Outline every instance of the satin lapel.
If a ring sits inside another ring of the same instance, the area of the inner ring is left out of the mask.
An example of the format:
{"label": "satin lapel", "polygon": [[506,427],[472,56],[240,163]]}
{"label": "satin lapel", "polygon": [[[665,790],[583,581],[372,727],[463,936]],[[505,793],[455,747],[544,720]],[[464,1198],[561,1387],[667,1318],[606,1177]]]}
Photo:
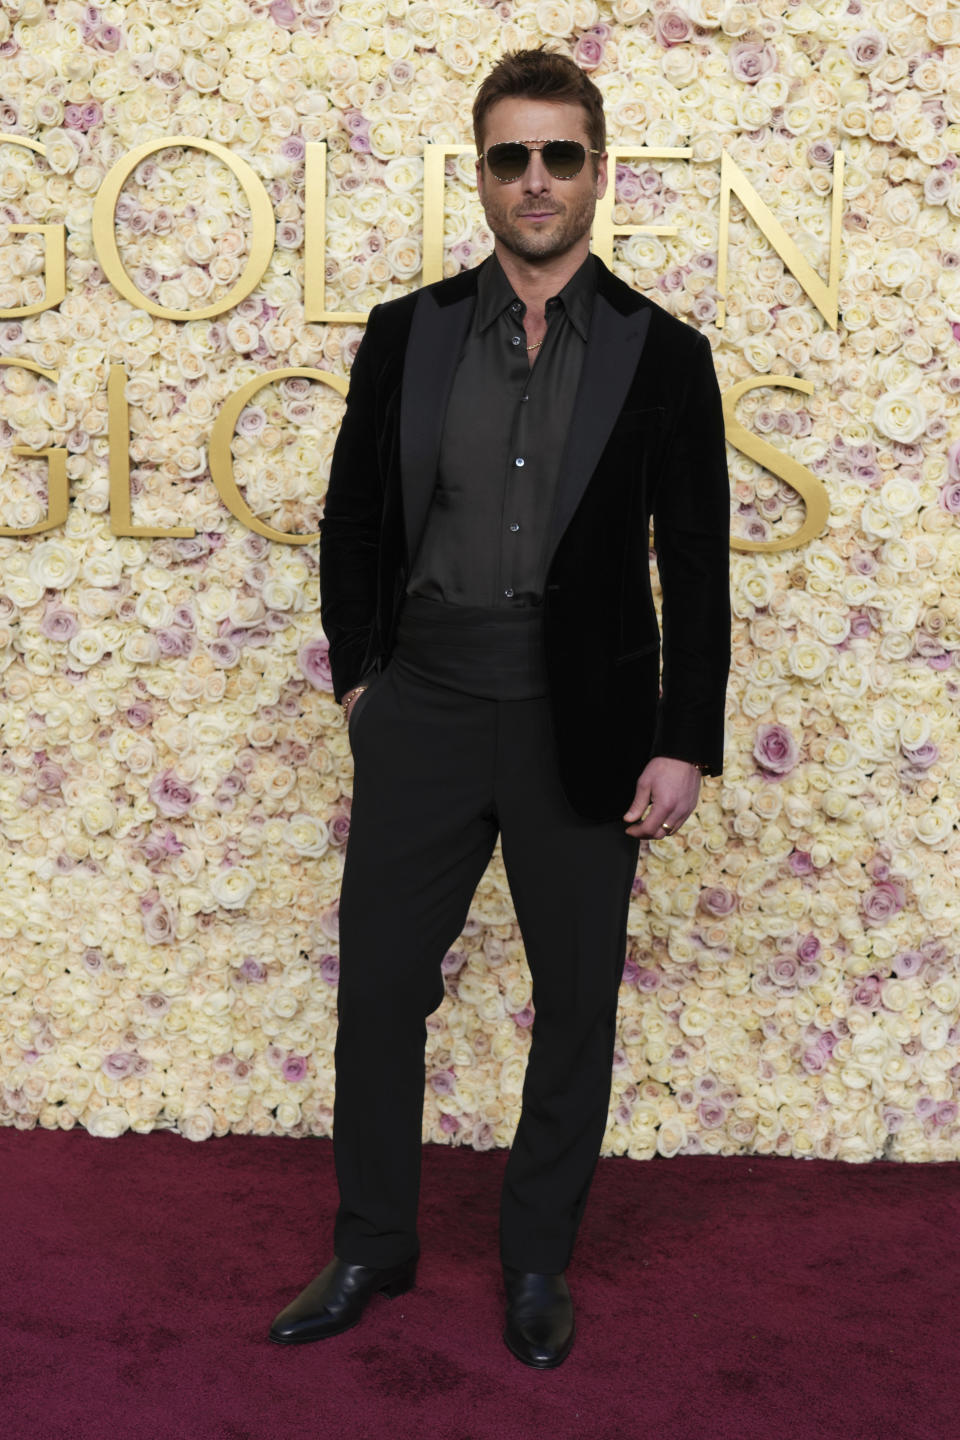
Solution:
{"label": "satin lapel", "polygon": [[471,320],[476,299],[476,282],[463,297],[441,306],[429,291],[422,292],[415,308],[405,354],[401,398],[400,433],[401,480],[408,560],[411,565],[417,551],[435,482],[444,419],[457,360]]}
{"label": "satin lapel", "polygon": [[595,298],[581,376],[560,468],[548,539],[548,554],[551,559],[596,467],[624,401],[641,356],[651,317],[651,309],[643,306],[624,316],[599,291]]}

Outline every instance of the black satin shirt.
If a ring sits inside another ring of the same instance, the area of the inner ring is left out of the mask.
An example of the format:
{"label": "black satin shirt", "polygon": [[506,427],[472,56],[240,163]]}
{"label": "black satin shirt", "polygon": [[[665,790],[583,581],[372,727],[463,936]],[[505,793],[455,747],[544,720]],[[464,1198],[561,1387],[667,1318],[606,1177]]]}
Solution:
{"label": "black satin shirt", "polygon": [[541,604],[549,558],[545,545],[560,463],[582,367],[595,292],[595,268],[589,256],[560,292],[546,303],[547,332],[539,350],[528,353],[523,321],[525,310],[494,255],[480,266],[475,313],[457,365],[444,422],[435,490],[405,593],[454,604],[502,608]]}

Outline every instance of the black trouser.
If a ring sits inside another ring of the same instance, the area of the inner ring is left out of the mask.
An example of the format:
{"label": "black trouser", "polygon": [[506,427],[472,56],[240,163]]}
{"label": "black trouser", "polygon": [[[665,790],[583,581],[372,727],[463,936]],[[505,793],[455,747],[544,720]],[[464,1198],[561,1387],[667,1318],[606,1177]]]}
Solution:
{"label": "black trouser", "polygon": [[[532,977],[535,1016],[522,1096],[522,1111],[506,1168],[500,1211],[500,1252],[503,1263],[529,1272],[560,1273],[569,1261],[602,1143],[609,1103],[618,993],[625,958],[628,905],[640,841],[626,834],[626,821],[588,822],[571,808],[560,786],[548,699],[500,700],[477,698],[414,675],[396,652],[350,715],[355,785],[339,907],[340,965],[333,1142],[340,1198],[334,1233],[334,1252],[345,1261],[378,1267],[396,1264],[419,1251],[417,1223],[425,1069],[426,1018],[445,997],[440,962],[459,935],[500,831],[504,863]],[[585,712],[585,742],[603,745],[603,718]]]}

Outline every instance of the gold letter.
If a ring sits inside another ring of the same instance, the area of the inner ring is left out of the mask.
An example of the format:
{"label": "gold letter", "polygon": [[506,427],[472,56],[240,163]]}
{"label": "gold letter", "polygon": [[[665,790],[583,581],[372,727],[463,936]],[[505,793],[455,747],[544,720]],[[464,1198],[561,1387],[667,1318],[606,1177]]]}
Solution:
{"label": "gold letter", "polygon": [[722,395],[726,440],[741,452],[791,485],[802,497],[807,509],[806,519],[800,529],[791,535],[768,541],[755,541],[738,537],[731,537],[731,548],[738,551],[772,553],[799,547],[820,535],[826,527],[829,514],[829,499],[823,483],[808,468],[746,429],[734,416],[736,404],[746,391],[766,386],[783,386],[811,394],[814,388],[812,382],[784,375],[774,376],[753,376],[737,383]]}
{"label": "gold letter", "polygon": [[[15,318],[32,315],[54,307],[62,301],[66,293],[65,246],[65,226],[61,224],[16,224],[10,223],[7,228],[14,233],[41,233],[44,239],[44,269],[45,291],[44,299],[36,304],[0,310],[0,319]],[[47,152],[41,143],[25,137],[3,134],[0,138],[0,143],[9,143],[29,148],[45,157]]]}
{"label": "gold letter", "polygon": [[270,540],[295,544],[306,544],[319,538],[319,532],[303,535],[282,532],[260,521],[252,512],[240,493],[234,477],[230,443],[237,420],[244,407],[260,389],[272,381],[293,377],[311,378],[326,384],[345,397],[349,386],[346,380],[331,373],[309,367],[276,369],[255,376],[227,398],[212,427],[209,454],[210,472],[218,491],[231,513],[250,529]]}
{"label": "gold letter", "polygon": [[[40,451],[33,451],[25,446],[13,446],[12,454],[33,458],[46,458],[48,462],[48,510],[47,519],[33,526],[20,528],[0,526],[0,537],[28,536],[54,529],[66,522],[69,502],[68,478],[66,471],[66,460],[68,452],[64,449],[49,447]],[[56,372],[49,371],[30,361],[7,358],[0,358],[0,364],[25,369],[54,382],[58,379]]]}
{"label": "gold letter", "polygon": [[424,194],[423,217],[422,286],[443,279],[444,201],[445,163],[446,157],[476,151],[473,144],[428,143],[424,152]]}
{"label": "gold letter", "polygon": [[326,142],[307,142],[305,149],[304,319],[308,322],[328,322],[346,324],[364,324],[367,318],[367,312],[327,311],[325,291],[326,219]]}
{"label": "gold letter", "polygon": [[112,363],[109,368],[108,381],[109,489],[110,500],[111,530],[114,535],[142,537],[193,537],[196,533],[193,528],[181,527],[166,529],[134,525],[131,518],[129,459],[129,419],[125,390],[126,378],[124,368],[120,363]]}
{"label": "gold letter", "polygon": [[598,201],[592,233],[592,250],[609,269],[613,264],[613,248],[615,235],[628,235],[645,233],[659,235],[677,235],[677,227],[668,225],[646,225],[614,226],[613,211],[616,201],[616,164],[625,157],[638,158],[687,159],[692,157],[692,147],[609,146],[608,159],[610,180],[605,196]]}
{"label": "gold letter", "polygon": [[727,151],[722,152],[719,237],[717,327],[724,325],[728,259],[731,191],[735,192],[752,218],[831,327],[836,329],[838,324],[842,197],[844,155],[838,149],[833,156],[833,187],[831,217],[829,280],[826,285],[801,252]]}
{"label": "gold letter", "polygon": [[[253,291],[265,272],[274,248],[275,222],[271,204],[261,181],[249,165],[218,142],[186,135],[175,135],[141,143],[114,165],[107,174],[96,196],[93,209],[93,240],[101,267],[115,288],[133,305],[159,317],[175,320],[193,320],[211,318],[233,307]],[[116,241],[114,220],[117,201],[127,178],[140,162],[150,154],[176,145],[200,149],[218,156],[236,176],[248,198],[253,229],[249,259],[243,273],[230,291],[220,299],[198,310],[180,311],[164,307],[142,294],[130,280],[123,267]]]}

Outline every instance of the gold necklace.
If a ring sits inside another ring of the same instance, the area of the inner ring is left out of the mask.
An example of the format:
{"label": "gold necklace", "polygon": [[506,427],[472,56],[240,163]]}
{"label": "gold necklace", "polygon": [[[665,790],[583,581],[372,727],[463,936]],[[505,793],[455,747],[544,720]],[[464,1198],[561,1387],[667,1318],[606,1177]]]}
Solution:
{"label": "gold necklace", "polygon": [[526,350],[528,351],[534,350],[540,347],[543,343],[543,338],[542,340],[533,345],[526,346]]}

